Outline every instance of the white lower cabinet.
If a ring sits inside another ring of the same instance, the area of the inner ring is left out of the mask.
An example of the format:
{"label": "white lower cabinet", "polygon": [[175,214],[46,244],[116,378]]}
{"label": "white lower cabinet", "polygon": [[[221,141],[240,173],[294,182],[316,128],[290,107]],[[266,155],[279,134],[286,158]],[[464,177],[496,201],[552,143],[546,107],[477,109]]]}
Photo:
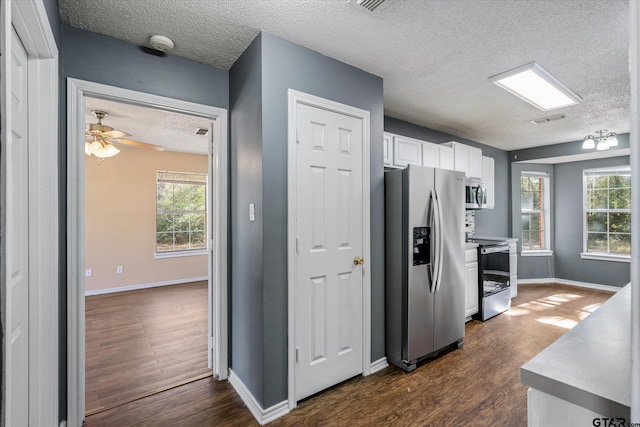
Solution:
{"label": "white lower cabinet", "polygon": [[478,275],[477,252],[477,248],[466,249],[465,254],[466,290],[465,309],[465,319],[470,320],[471,316],[477,313],[479,309],[478,304]]}
{"label": "white lower cabinet", "polygon": [[511,298],[517,296],[517,280],[517,258],[518,260],[517,251],[517,241],[509,241],[510,252],[509,259],[510,281],[510,294]]}

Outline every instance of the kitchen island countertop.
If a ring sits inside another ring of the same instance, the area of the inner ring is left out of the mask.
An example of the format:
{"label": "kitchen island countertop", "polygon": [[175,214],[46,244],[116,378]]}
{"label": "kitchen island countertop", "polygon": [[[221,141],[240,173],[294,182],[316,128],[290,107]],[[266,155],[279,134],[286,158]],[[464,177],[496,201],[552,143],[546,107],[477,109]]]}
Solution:
{"label": "kitchen island countertop", "polygon": [[627,285],[615,294],[599,308],[520,368],[521,382],[525,385],[582,407],[607,417],[623,417],[629,420],[630,412],[630,378],[631,374],[630,345],[630,314],[631,286]]}

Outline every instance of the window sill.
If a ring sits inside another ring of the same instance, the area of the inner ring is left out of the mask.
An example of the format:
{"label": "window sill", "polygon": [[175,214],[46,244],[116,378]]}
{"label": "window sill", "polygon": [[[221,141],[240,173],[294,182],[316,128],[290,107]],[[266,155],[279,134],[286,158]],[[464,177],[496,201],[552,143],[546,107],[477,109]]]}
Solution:
{"label": "window sill", "polygon": [[186,251],[174,252],[170,252],[154,253],[154,259],[158,259],[175,258],[182,257],[199,256],[208,254],[208,250],[205,249],[201,250]]}
{"label": "window sill", "polygon": [[620,262],[630,263],[631,257],[627,255],[616,255],[600,253],[581,253],[580,255],[582,259],[595,260],[607,261]]}
{"label": "window sill", "polygon": [[521,251],[520,255],[524,257],[533,256],[547,256],[545,257],[553,256],[553,251],[549,250],[532,250],[528,251]]}

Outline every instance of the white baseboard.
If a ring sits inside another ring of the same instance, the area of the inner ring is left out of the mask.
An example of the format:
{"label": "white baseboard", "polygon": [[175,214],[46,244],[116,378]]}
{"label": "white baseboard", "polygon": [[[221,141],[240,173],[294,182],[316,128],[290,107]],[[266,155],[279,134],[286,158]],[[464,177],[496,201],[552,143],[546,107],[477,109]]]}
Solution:
{"label": "white baseboard", "polygon": [[208,276],[199,277],[183,279],[179,279],[167,281],[143,284],[126,286],[122,287],[110,288],[95,290],[91,290],[85,291],[85,296],[99,295],[104,294],[143,289],[172,285],[182,284],[187,283],[199,281],[204,281],[208,280]]}
{"label": "white baseboard", "polygon": [[518,279],[518,285],[540,284],[544,284],[555,283],[572,286],[615,292],[616,292],[623,288],[614,286],[599,284],[584,282],[570,280],[557,278],[535,278],[533,279]]}
{"label": "white baseboard", "polygon": [[260,425],[266,424],[276,419],[289,413],[289,407],[287,399],[264,410],[252,394],[237,375],[230,368],[228,380]]}
{"label": "white baseboard", "polygon": [[370,372],[370,374],[373,374],[384,369],[389,366],[387,362],[387,358],[383,357],[371,363]]}

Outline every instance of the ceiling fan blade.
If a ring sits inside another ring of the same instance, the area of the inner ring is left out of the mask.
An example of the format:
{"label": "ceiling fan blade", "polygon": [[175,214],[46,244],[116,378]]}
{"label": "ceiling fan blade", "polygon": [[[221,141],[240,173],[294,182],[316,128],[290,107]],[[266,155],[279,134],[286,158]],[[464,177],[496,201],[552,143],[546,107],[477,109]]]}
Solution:
{"label": "ceiling fan blade", "polygon": [[103,132],[103,136],[107,138],[112,138],[116,139],[131,136],[130,134],[117,130],[111,130],[109,131]]}
{"label": "ceiling fan blade", "polygon": [[122,139],[114,139],[110,138],[109,141],[114,143],[132,146],[142,148],[158,151],[164,151],[165,149],[164,147],[152,144],[132,140]]}
{"label": "ceiling fan blade", "polygon": [[89,124],[88,131],[91,132],[97,132],[101,133],[108,132],[113,130],[113,128],[109,126],[98,124]]}

